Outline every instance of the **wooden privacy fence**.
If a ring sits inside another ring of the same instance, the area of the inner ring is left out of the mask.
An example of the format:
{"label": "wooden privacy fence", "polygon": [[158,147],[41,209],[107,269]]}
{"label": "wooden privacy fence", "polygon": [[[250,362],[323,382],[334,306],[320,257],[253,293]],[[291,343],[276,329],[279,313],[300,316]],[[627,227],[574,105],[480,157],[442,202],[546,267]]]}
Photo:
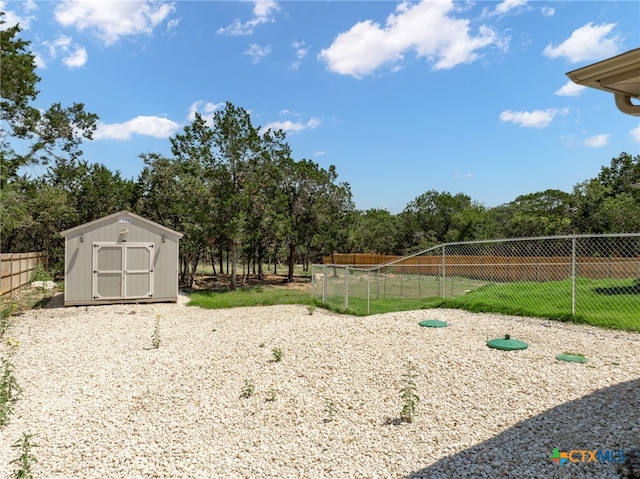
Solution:
{"label": "wooden privacy fence", "polygon": [[323,264],[336,264],[367,268],[381,267],[375,271],[381,273],[438,276],[443,274],[442,268],[444,263],[446,276],[455,276],[503,282],[522,281],[556,281],[572,277],[574,270],[578,277],[593,279],[617,279],[640,278],[640,257],[576,257],[574,262],[572,256],[510,256],[488,255],[423,255],[405,258],[398,256],[358,253],[349,253],[323,257]]}
{"label": "wooden privacy fence", "polygon": [[30,252],[28,253],[4,253],[0,254],[1,285],[2,297],[11,296],[15,290],[19,289],[30,282],[31,271],[38,265],[45,264],[46,260],[46,253],[38,252]]}

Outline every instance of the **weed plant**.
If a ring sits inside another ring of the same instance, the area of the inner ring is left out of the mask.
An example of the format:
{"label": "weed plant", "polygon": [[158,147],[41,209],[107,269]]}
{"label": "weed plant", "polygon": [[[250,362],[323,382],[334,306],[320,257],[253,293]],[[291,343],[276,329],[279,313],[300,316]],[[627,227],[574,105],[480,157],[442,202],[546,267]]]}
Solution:
{"label": "weed plant", "polygon": [[265,401],[270,402],[271,402],[275,401],[276,397],[278,391],[276,389],[272,388],[266,391],[266,397]]}
{"label": "weed plant", "polygon": [[14,366],[7,358],[3,357],[0,360],[0,428],[8,424],[10,415],[13,411],[14,406],[21,392],[21,389],[18,384],[15,377]]}
{"label": "weed plant", "polygon": [[20,456],[12,461],[11,462],[12,464],[16,464],[18,468],[14,472],[14,479],[33,479],[34,477],[32,470],[33,464],[38,463],[37,458],[32,454],[32,448],[38,445],[31,442],[33,435],[31,434],[23,433],[22,437],[11,446],[15,448],[19,448],[20,452]]}
{"label": "weed plant", "polygon": [[157,349],[160,347],[161,343],[161,336],[159,322],[160,324],[160,318],[159,314],[156,318],[156,320],[151,340],[153,349]]}
{"label": "weed plant", "polygon": [[332,400],[327,400],[325,408],[325,412],[326,416],[325,422],[331,422],[334,420],[337,413],[337,409],[335,405]]}
{"label": "weed plant", "polygon": [[17,311],[18,307],[17,302],[10,300],[2,300],[0,307],[0,338],[4,335],[5,331],[9,328],[11,321],[11,315]]}
{"label": "weed plant", "polygon": [[241,390],[241,397],[246,399],[247,398],[252,397],[255,391],[255,386],[252,380],[248,379],[246,379],[245,381],[244,379],[244,384]]}
{"label": "weed plant", "polygon": [[411,423],[415,417],[417,404],[419,401],[419,397],[417,393],[417,387],[415,381],[417,375],[415,372],[415,368],[410,361],[406,363],[406,371],[402,376],[402,387],[400,390],[400,395],[403,405],[400,415],[401,421]]}
{"label": "weed plant", "polygon": [[278,348],[273,348],[272,351],[273,361],[276,362],[281,362],[283,358],[284,354],[282,350]]}
{"label": "weed plant", "polygon": [[54,277],[53,273],[49,270],[48,270],[42,265],[37,265],[32,269],[30,277],[30,281],[52,281]]}

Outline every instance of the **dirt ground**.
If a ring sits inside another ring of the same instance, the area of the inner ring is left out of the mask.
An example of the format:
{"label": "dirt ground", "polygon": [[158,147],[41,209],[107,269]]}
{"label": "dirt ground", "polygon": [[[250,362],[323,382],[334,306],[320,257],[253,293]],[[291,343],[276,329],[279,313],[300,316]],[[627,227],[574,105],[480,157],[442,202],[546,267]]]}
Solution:
{"label": "dirt ground", "polygon": [[[283,275],[266,274],[261,281],[253,276],[249,277],[248,281],[238,278],[238,286],[255,286],[259,285],[273,287],[291,289],[296,289],[304,291],[311,291],[311,279],[307,276],[294,276],[294,282],[287,281],[287,276]],[[194,289],[199,290],[229,290],[231,282],[231,275],[219,274],[215,276],[205,275],[196,276]]]}

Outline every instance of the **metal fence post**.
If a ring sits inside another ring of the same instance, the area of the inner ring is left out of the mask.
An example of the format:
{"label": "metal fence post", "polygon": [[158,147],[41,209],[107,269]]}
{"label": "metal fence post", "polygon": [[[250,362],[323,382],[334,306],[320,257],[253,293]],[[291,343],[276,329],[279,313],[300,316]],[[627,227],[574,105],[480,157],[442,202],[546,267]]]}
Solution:
{"label": "metal fence post", "polygon": [[572,297],[572,316],[575,317],[576,309],[576,237],[575,234],[572,238]]}
{"label": "metal fence post", "polygon": [[349,302],[348,303],[349,295],[349,266],[346,266],[345,269],[345,310],[348,310],[348,306]]}
{"label": "metal fence post", "polygon": [[445,288],[446,273],[445,272],[446,258],[445,247],[443,244],[442,249],[442,289],[441,287],[442,295],[442,299],[445,299],[446,295]]}
{"label": "metal fence post", "polygon": [[324,264],[323,267],[323,279],[322,298],[322,303],[325,304],[326,302],[326,291],[327,285],[326,264]]}
{"label": "metal fence post", "polygon": [[370,314],[370,280],[371,274],[370,270],[368,271],[367,272],[367,314]]}
{"label": "metal fence post", "polygon": [[315,299],[315,266],[313,263],[311,266],[311,285],[312,295],[312,299]]}

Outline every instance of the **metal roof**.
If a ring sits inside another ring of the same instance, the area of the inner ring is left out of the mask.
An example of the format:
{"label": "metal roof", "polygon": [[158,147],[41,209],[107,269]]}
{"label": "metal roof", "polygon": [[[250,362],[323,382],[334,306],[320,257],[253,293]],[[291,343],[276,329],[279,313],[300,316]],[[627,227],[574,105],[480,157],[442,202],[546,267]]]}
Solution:
{"label": "metal roof", "polygon": [[129,217],[134,218],[142,222],[165,231],[180,238],[184,235],[169,228],[135,214],[128,211],[124,210],[80,225],[60,232],[60,235],[64,237],[68,236],[80,230],[115,218],[124,217]]}

